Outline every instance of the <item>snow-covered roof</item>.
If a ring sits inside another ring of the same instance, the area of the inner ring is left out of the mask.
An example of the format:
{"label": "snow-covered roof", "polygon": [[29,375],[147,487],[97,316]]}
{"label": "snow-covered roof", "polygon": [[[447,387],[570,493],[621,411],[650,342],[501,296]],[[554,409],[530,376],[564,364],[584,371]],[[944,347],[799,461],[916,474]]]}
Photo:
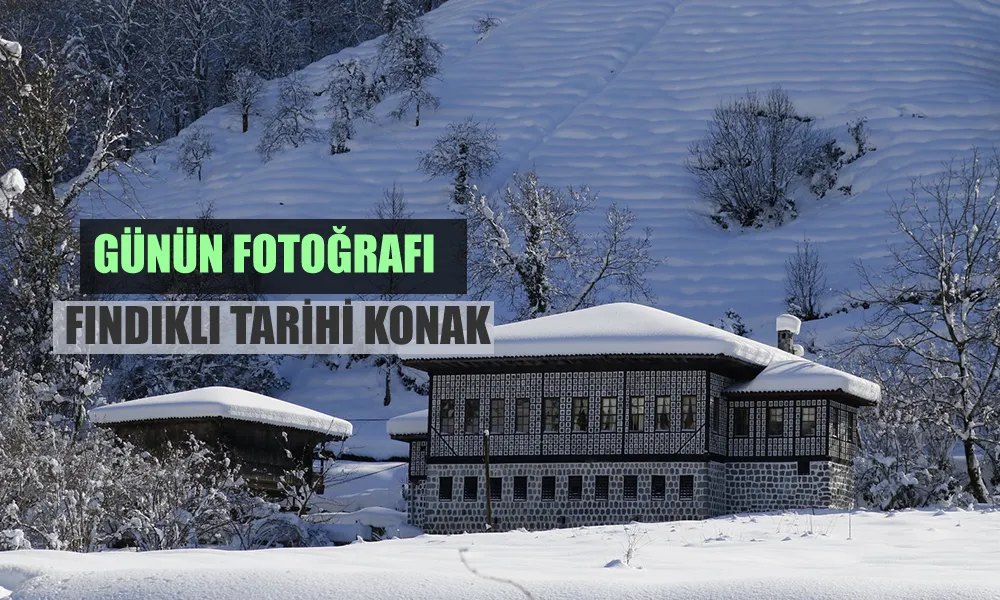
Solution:
{"label": "snow-covered roof", "polygon": [[353,432],[352,424],[344,420],[287,402],[241,389],[217,386],[145,398],[99,407],[89,411],[90,419],[96,423],[117,423],[137,421],[217,417],[261,423],[328,434],[337,438],[348,438]]}
{"label": "snow-covered roof", "polygon": [[[714,327],[654,308],[631,303],[613,303],[499,326],[494,329],[494,353],[486,356],[499,358],[623,354],[651,354],[724,355],[764,367],[769,363],[771,352],[766,346]],[[411,358],[431,358],[424,356]]]}
{"label": "snow-covered roof", "polygon": [[735,384],[726,389],[727,393],[798,392],[811,392],[840,391],[873,402],[878,402],[880,398],[880,386],[863,378],[786,353],[776,353],[774,360],[756,377],[752,380]]}
{"label": "snow-covered roof", "polygon": [[428,434],[428,412],[426,409],[401,415],[391,418],[387,422],[386,427],[387,433],[391,436],[403,436]]}
{"label": "snow-covered roof", "polygon": [[[499,326],[494,329],[494,353],[481,358],[498,358],[627,354],[660,355],[700,355],[725,356],[766,368],[750,382],[734,385],[729,391],[738,392],[841,391],[876,403],[881,391],[876,384],[844,372],[793,355],[768,345],[705,324],[654,308],[631,303],[615,303]],[[433,358],[452,358],[447,355]]]}

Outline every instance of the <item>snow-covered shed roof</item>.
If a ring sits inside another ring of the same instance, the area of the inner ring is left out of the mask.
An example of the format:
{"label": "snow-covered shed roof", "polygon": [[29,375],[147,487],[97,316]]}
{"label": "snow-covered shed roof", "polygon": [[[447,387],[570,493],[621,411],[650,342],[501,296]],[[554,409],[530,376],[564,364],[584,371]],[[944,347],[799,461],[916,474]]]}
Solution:
{"label": "snow-covered shed roof", "polygon": [[428,410],[424,409],[390,418],[387,422],[386,427],[387,433],[391,436],[407,436],[426,435],[428,432]]}
{"label": "snow-covered shed roof", "polygon": [[870,381],[854,375],[783,352],[784,356],[776,355],[774,360],[758,375],[752,380],[735,384],[726,389],[727,393],[806,392],[841,392],[873,402],[878,402],[880,398],[880,386]]}
{"label": "snow-covered shed roof", "polygon": [[[753,380],[732,386],[728,391],[746,393],[767,392],[843,392],[876,403],[880,396],[880,387],[869,381],[788,353],[771,346],[687,318],[654,308],[631,303],[613,303],[499,326],[494,329],[494,353],[480,358],[500,358],[626,354],[649,355],[695,355],[724,356],[765,368]],[[454,358],[446,356],[433,357],[421,356],[414,359]]]}
{"label": "snow-covered shed roof", "polygon": [[172,419],[181,419],[217,417],[254,422],[328,434],[336,438],[347,438],[353,433],[353,425],[347,421],[294,404],[245,390],[227,387],[215,386],[151,397],[98,407],[89,411],[90,420],[101,424]]}

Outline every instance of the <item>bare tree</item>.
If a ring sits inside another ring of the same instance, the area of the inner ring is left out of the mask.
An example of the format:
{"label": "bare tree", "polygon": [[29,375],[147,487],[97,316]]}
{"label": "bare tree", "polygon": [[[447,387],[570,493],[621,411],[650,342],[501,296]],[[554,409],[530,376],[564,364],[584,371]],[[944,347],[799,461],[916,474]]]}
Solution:
{"label": "bare tree", "polygon": [[249,115],[257,106],[259,98],[264,86],[264,80],[248,67],[241,67],[230,77],[225,90],[227,99],[235,105],[241,114],[242,122],[242,131],[247,133],[249,125]]}
{"label": "bare tree", "polygon": [[415,19],[397,23],[389,34],[385,36],[379,48],[379,64],[386,76],[388,92],[403,94],[392,116],[401,121],[413,108],[415,111],[415,126],[419,126],[422,107],[438,108],[440,100],[427,89],[428,82],[438,76],[443,52],[441,45],[426,34],[420,21]]}
{"label": "bare tree", "polygon": [[212,136],[201,127],[196,125],[192,127],[190,132],[183,139],[179,149],[177,161],[173,167],[181,171],[188,177],[197,174],[199,182],[202,178],[202,169],[205,161],[211,158],[214,151],[214,147],[211,140]]}
{"label": "bare tree", "polygon": [[723,102],[715,109],[706,138],[691,146],[688,170],[697,177],[700,196],[711,206],[714,220],[724,228],[733,225],[743,228],[781,224],[796,217],[796,203],[789,193],[790,185],[801,176],[810,177],[828,162],[822,155],[825,144],[834,147],[830,137],[814,130],[811,119],[799,115],[786,92],[776,87],[763,97],[752,90],[740,97]]}
{"label": "bare tree", "polygon": [[278,102],[266,125],[256,149],[265,163],[273,158],[274,153],[287,146],[297,147],[301,144],[321,139],[314,127],[314,110],[312,106],[314,95],[298,75],[294,75],[287,77],[280,90]]}
{"label": "bare tree", "polygon": [[498,147],[499,137],[491,123],[482,124],[470,116],[466,121],[449,124],[444,135],[438,138],[433,148],[420,157],[420,169],[432,177],[454,175],[452,199],[455,204],[460,205],[468,201],[470,189],[468,179],[481,177],[489,173],[501,157]]}
{"label": "bare tree", "polygon": [[[347,368],[360,364],[374,367],[384,375],[384,406],[390,406],[392,398],[392,383],[397,380],[406,390],[425,395],[429,392],[428,380],[419,373],[405,366],[398,354],[370,354],[368,355],[349,355],[345,364]],[[413,218],[403,191],[394,185],[391,189],[386,189],[371,211],[371,218],[379,220],[384,225],[383,233],[402,235],[408,232],[406,221]],[[385,292],[376,297],[362,297],[361,300],[397,301],[406,296],[413,297],[408,292],[406,284],[406,275],[398,275],[390,274]]]}
{"label": "bare tree", "polygon": [[474,32],[478,34],[477,43],[481,42],[488,37],[491,31],[502,24],[501,20],[488,14],[487,15],[478,19]]}
{"label": "bare tree", "polygon": [[785,261],[785,286],[786,302],[789,313],[805,321],[822,318],[822,302],[829,289],[827,283],[825,273],[825,265],[820,259],[818,251],[807,238],[802,245],[796,245],[796,252]]}
{"label": "bare tree", "polygon": [[593,211],[596,197],[588,188],[561,190],[542,184],[535,171],[516,175],[496,201],[492,203],[474,189],[464,209],[470,223],[470,291],[474,297],[484,297],[494,293],[506,298],[519,317],[526,318],[573,310],[597,304],[603,296],[650,299],[652,295],[645,278],[647,272],[660,263],[649,255],[651,230],[646,229],[641,237],[632,234],[635,217],[628,209],[612,204],[606,212],[604,229],[597,235],[585,236],[578,230],[577,217]]}
{"label": "bare tree", "polygon": [[894,202],[889,212],[903,234],[903,243],[890,248],[890,263],[881,273],[858,265],[864,288],[851,299],[874,310],[858,333],[860,346],[879,353],[883,360],[892,361],[923,391],[932,420],[925,425],[942,427],[964,450],[970,493],[981,503],[989,499],[976,449],[996,450],[1000,355],[997,308],[1000,301],[1000,166],[996,152],[986,156],[975,150],[970,157],[957,165],[953,163],[934,181],[915,181],[906,202]]}

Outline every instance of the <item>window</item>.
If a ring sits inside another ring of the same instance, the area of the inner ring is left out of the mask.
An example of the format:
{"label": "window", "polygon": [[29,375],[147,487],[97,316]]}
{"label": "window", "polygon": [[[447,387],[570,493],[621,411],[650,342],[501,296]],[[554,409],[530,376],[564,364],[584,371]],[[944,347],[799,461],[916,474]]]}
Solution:
{"label": "window", "polygon": [[525,501],[527,498],[527,488],[528,478],[525,476],[514,477],[514,501]]}
{"label": "window", "polygon": [[478,399],[468,399],[465,401],[464,432],[467,434],[475,434],[479,432],[480,403]]}
{"label": "window", "polygon": [[582,495],[583,485],[582,476],[577,475],[568,477],[568,500],[582,500]]}
{"label": "window", "polygon": [[770,437],[780,437],[784,435],[784,409],[771,407],[767,409],[767,435]]}
{"label": "window", "polygon": [[541,495],[543,501],[555,501],[555,476],[544,476],[542,479],[542,491]]}
{"label": "window", "polygon": [[696,396],[681,396],[681,427],[682,431],[688,431],[696,429]]}
{"label": "window", "polygon": [[810,461],[806,460],[800,460],[797,464],[797,474],[800,476],[810,475]]}
{"label": "window", "polygon": [[595,476],[595,499],[600,500],[607,500],[609,496],[609,476],[605,475]]}
{"label": "window", "polygon": [[613,397],[605,397],[601,399],[601,406],[600,421],[601,431],[614,431],[617,427],[617,398]]}
{"label": "window", "polygon": [[455,407],[454,400],[450,399],[441,399],[440,418],[440,430],[442,434],[455,434],[455,423],[454,419]]}
{"label": "window", "polygon": [[711,431],[716,433],[720,431],[720,409],[721,403],[719,398],[712,397],[711,400]]}
{"label": "window", "polygon": [[559,398],[543,398],[543,411],[544,415],[543,426],[543,431],[548,432],[559,432],[560,412]]}
{"label": "window", "polygon": [[800,436],[815,436],[816,432],[816,407],[803,407],[801,411]]}
{"label": "window", "polygon": [[665,476],[659,475],[654,475],[651,479],[651,494],[653,499],[664,499],[666,494],[666,489]]}
{"label": "window", "polygon": [[465,477],[463,485],[463,497],[465,501],[476,501],[478,498],[478,477]]}
{"label": "window", "polygon": [[439,500],[451,500],[453,491],[453,477],[441,477],[439,480],[439,494],[438,496]]}
{"label": "window", "polygon": [[502,434],[504,431],[505,414],[504,416],[505,407],[505,403],[504,399],[492,399],[490,402],[490,432]]}
{"label": "window", "polygon": [[679,479],[679,498],[682,500],[689,500],[693,499],[694,493],[694,483],[692,475],[682,475]]}
{"label": "window", "polygon": [[640,432],[644,430],[644,418],[645,398],[640,396],[638,397],[632,397],[630,400],[629,425],[629,431],[636,432]]}
{"label": "window", "polygon": [[855,426],[855,414],[851,412],[847,411],[847,429],[845,439],[853,443],[855,438],[856,431]]}
{"label": "window", "polygon": [[516,400],[515,411],[515,433],[528,433],[529,429],[530,401],[531,400],[524,398]]}
{"label": "window", "polygon": [[490,477],[490,492],[489,496],[491,500],[495,500],[497,501],[502,500],[502,478],[498,477]]}
{"label": "window", "polygon": [[750,431],[750,407],[733,407],[733,437],[749,437]]}
{"label": "window", "polygon": [[582,397],[572,398],[573,426],[573,432],[584,432],[588,431],[589,425],[589,398]]}
{"label": "window", "polygon": [[830,413],[830,421],[831,419],[830,427],[831,435],[836,438],[840,438],[840,413],[839,409],[835,408],[831,408]]}
{"label": "window", "polygon": [[670,429],[670,396],[657,396],[655,400],[655,429],[658,431],[665,431]]}
{"label": "window", "polygon": [[634,475],[625,475],[623,483],[623,494],[625,499],[636,499],[638,496],[638,476]]}

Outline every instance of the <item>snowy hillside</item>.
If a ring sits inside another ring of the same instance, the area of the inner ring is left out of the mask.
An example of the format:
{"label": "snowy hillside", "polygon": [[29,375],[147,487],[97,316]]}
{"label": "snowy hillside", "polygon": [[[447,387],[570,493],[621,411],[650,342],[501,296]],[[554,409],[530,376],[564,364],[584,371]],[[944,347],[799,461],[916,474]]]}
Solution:
{"label": "snowy hillside", "polygon": [[[142,159],[148,174],[133,181],[143,211],[154,217],[194,216],[203,204],[212,203],[221,218],[365,217],[385,186],[400,185],[417,216],[445,217],[447,179],[430,180],[417,170],[417,159],[451,123],[471,116],[495,122],[504,159],[481,188],[496,191],[514,170],[535,167],[544,182],[558,186],[586,184],[600,193],[602,203],[620,202],[637,213],[641,225],[653,228],[653,254],[667,261],[650,274],[659,307],[705,322],[718,322],[728,308],[739,311],[758,339],[773,344],[773,316],[783,311],[783,262],[805,236],[818,246],[834,289],[855,287],[854,259],[879,260],[893,227],[884,213],[890,197],[903,197],[912,177],[934,175],[948,159],[977,145],[990,146],[1000,138],[1000,0],[701,0],[451,0],[424,18],[429,32],[446,48],[441,78],[431,89],[443,100],[437,113],[425,114],[420,127],[389,119],[391,99],[379,107],[380,124],[361,124],[350,153],[331,156],[324,141],[285,151],[264,165],[254,151],[262,118],[252,118],[250,133],[240,134],[240,116],[230,107],[215,109],[197,123],[212,135],[216,149],[200,182],[171,169],[179,141],[172,140]],[[842,170],[837,186],[851,186],[851,196],[833,190],[824,200],[799,197],[800,218],[777,231],[723,232],[710,223],[695,195],[695,182],[683,167],[691,143],[702,136],[711,111],[723,99],[753,86],[762,90],[781,84],[800,110],[847,141],[846,123],[866,116],[875,150]],[[397,393],[390,408],[381,407],[385,383],[358,371],[346,378],[304,370],[298,363],[292,387],[283,398],[348,419],[383,418],[423,408],[420,398]],[[328,67],[340,57],[372,54],[375,42],[314,63],[301,73],[316,92],[326,84]],[[369,422],[372,438],[356,423],[357,443],[385,454],[402,454],[405,447],[385,440],[383,423]],[[859,317],[855,314],[805,324],[804,335],[828,339]],[[475,22],[489,13],[503,22],[478,44]],[[330,120],[317,97],[318,127],[325,132]],[[270,83],[262,111],[273,106],[278,83]],[[600,209],[584,225],[594,231],[600,227]]]}
{"label": "snowy hillside", "polygon": [[[630,568],[613,562],[622,560],[626,536],[623,528],[609,527],[420,538],[328,548],[233,552],[202,550],[139,553],[111,552],[84,555],[35,551],[6,552],[0,559],[0,598],[12,589],[11,600],[102,600],[141,598],[152,600],[330,598],[378,600],[528,599],[512,582],[538,600],[682,599],[686,600],[755,598],[792,599],[964,600],[1000,597],[1000,581],[996,569],[1000,514],[959,511],[941,512],[924,511],[889,514],[857,513],[850,520],[846,513],[765,515],[635,526],[641,541]],[[468,565],[480,573],[479,579],[462,565],[462,548]]]}

